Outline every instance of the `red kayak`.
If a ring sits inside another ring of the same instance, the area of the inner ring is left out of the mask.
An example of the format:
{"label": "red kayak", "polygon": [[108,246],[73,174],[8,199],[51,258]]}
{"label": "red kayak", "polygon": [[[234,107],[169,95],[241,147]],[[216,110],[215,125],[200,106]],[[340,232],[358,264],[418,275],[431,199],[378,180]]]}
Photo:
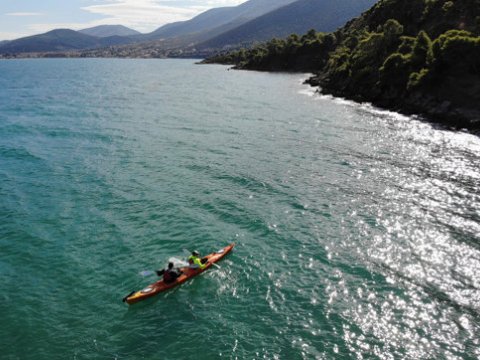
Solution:
{"label": "red kayak", "polygon": [[186,267],[180,269],[182,273],[174,282],[166,284],[162,279],[150,285],[149,285],[143,289],[135,292],[135,291],[125,297],[122,301],[132,304],[146,299],[177,286],[183,283],[189,279],[207,270],[224,257],[232,250],[235,244],[233,243],[221,249],[204,257],[201,260],[206,259],[205,267],[203,269]]}

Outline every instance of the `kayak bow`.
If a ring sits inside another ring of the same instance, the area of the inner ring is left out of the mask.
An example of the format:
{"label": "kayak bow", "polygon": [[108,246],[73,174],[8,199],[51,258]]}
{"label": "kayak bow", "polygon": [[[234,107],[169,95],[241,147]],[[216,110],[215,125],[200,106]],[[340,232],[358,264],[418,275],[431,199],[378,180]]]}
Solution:
{"label": "kayak bow", "polygon": [[189,279],[207,270],[229,253],[236,244],[233,243],[215,252],[203,257],[202,259],[207,259],[204,269],[185,267],[179,269],[183,272],[173,283],[164,283],[163,279],[149,285],[141,290],[133,292],[123,298],[123,302],[129,303],[129,305],[146,299],[177,286],[183,283]]}

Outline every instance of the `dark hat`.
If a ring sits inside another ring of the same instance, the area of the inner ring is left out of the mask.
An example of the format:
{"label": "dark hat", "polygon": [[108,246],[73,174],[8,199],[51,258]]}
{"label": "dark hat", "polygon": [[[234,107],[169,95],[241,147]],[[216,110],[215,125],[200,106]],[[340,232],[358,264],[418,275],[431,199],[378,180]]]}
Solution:
{"label": "dark hat", "polygon": [[199,252],[195,250],[193,252],[192,250],[192,255],[197,256],[199,256]]}

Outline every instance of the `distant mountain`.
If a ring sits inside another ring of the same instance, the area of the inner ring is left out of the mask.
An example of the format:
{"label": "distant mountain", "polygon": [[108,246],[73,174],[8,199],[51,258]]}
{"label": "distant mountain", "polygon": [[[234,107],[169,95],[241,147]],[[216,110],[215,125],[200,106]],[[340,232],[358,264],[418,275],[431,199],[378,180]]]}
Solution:
{"label": "distant mountain", "polygon": [[116,36],[101,38],[95,37],[71,30],[67,29],[57,29],[43,34],[22,38],[0,45],[0,53],[18,53],[41,52],[64,51],[85,49],[124,44],[132,41],[127,38]]}
{"label": "distant mountain", "polygon": [[140,32],[129,28],[122,25],[101,25],[95,27],[79,30],[80,33],[92,36],[104,38],[114,36],[126,36],[139,35]]}
{"label": "distant mountain", "polygon": [[141,34],[133,30],[120,25],[110,26],[100,26],[77,31],[65,29],[57,29],[44,34],[26,37],[5,43],[0,43],[0,54],[12,54],[42,52],[61,52],[100,48],[108,46],[123,45],[137,43],[145,43],[146,49],[151,49],[153,45],[145,42],[157,41],[159,47],[170,49],[174,47],[178,48],[187,47],[215,36],[232,29],[246,22],[292,2],[296,0],[251,0],[234,7],[214,8],[203,13],[190,20],[168,24],[148,34]]}
{"label": "distant mountain", "polygon": [[233,46],[241,44],[248,44],[265,41],[276,37],[281,38],[293,33],[301,34],[311,29],[324,32],[328,32],[333,31],[342,26],[348,21],[370,8],[378,0],[299,0],[263,15],[245,23],[231,30],[225,32],[197,46],[198,49],[211,48],[223,48],[227,46]]}
{"label": "distant mountain", "polygon": [[204,38],[212,37],[207,32],[213,29],[226,26],[228,24],[232,23],[233,25],[225,29],[229,29],[240,25],[248,21],[265,14],[278,8],[296,1],[297,0],[251,0],[234,7],[224,7],[211,9],[187,21],[173,23],[163,26],[151,33],[143,35],[139,38],[146,40],[154,40],[164,38],[169,38],[183,36],[191,34],[203,35]]}
{"label": "distant mountain", "polygon": [[[148,34],[141,34],[122,26],[101,26],[77,31],[61,29],[0,44],[0,54],[11,54],[41,52],[69,52],[79,50],[99,49],[110,46],[127,45],[120,50],[122,54],[141,54],[146,57],[161,54],[178,54],[178,56],[203,56],[204,52],[211,53],[226,47],[263,41],[276,37],[283,37],[292,33],[302,33],[312,28],[322,31],[333,31],[374,4],[377,0],[249,0],[237,6],[211,9],[187,21],[168,24]],[[130,43],[132,48],[127,48]]]}

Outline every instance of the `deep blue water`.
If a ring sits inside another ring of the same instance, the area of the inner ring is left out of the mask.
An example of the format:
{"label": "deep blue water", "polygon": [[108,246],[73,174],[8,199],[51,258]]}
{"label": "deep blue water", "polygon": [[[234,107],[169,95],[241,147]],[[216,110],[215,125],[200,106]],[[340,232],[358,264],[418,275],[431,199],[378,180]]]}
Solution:
{"label": "deep blue water", "polygon": [[[417,119],[315,94],[301,82],[306,76],[233,71],[221,66],[200,66],[189,60],[17,60],[0,62],[0,320],[0,358],[6,359],[480,359],[480,139],[467,133],[436,128]],[[235,240],[237,249],[215,269],[151,301],[129,307],[121,302],[124,295],[155,280],[155,276],[141,276],[142,271],[161,268],[170,256],[184,257],[188,248],[207,253]]]}

